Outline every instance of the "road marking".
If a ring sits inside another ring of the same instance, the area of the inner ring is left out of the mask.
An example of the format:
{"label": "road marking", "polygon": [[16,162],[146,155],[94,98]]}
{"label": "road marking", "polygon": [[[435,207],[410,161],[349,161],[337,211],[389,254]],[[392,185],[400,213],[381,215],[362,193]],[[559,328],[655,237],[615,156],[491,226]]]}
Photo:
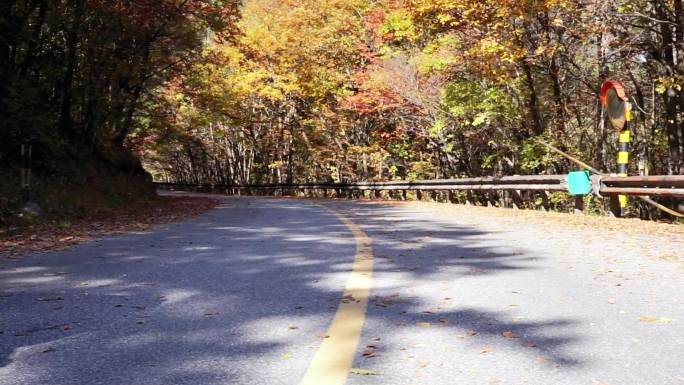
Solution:
{"label": "road marking", "polygon": [[373,254],[370,238],[355,224],[342,214],[323,205],[351,230],[356,242],[356,254],[352,269],[346,285],[342,300],[326,335],[330,337],[324,339],[319,349],[313,359],[300,385],[342,385],[346,382],[358,345],[364,323],[372,280],[373,262]]}

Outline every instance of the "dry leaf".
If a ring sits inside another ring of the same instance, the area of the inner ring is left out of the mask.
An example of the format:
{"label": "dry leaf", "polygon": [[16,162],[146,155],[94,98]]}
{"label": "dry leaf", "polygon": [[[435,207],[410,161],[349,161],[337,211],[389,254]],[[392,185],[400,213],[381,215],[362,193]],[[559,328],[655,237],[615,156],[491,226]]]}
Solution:
{"label": "dry leaf", "polygon": [[486,354],[491,352],[494,350],[489,346],[485,346],[480,352],[480,354]]}
{"label": "dry leaf", "polygon": [[654,324],[665,324],[674,322],[675,320],[671,318],[661,317],[657,318],[651,317],[640,317],[639,320],[640,322]]}
{"label": "dry leaf", "polygon": [[37,299],[40,301],[59,301],[64,300],[64,297],[60,296],[53,296],[49,297],[46,297]]}
{"label": "dry leaf", "polygon": [[511,331],[506,331],[502,333],[502,336],[508,339],[512,339],[519,338],[518,336]]}
{"label": "dry leaf", "polygon": [[427,322],[418,322],[416,325],[421,328],[429,328],[431,327],[431,323]]}

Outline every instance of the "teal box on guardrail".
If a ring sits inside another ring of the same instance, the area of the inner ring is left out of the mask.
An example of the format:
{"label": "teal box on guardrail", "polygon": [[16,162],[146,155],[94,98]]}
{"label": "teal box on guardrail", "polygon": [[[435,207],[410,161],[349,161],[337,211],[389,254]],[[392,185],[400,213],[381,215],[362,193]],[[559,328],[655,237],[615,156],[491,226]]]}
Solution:
{"label": "teal box on guardrail", "polygon": [[566,178],[568,189],[569,194],[574,195],[587,195],[591,190],[590,176],[588,171],[573,171],[568,174]]}

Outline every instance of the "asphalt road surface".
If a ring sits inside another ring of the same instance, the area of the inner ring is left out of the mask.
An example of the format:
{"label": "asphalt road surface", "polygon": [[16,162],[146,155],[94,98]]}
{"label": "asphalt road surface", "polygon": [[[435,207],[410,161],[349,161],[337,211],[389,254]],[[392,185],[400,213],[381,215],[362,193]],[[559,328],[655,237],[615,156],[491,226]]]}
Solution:
{"label": "asphalt road surface", "polygon": [[98,385],[331,384],[518,384],[655,385],[684,384],[684,272],[682,238],[668,235],[614,235],[608,241],[600,234],[545,224],[487,216],[478,211],[463,216],[440,211],[438,206],[407,206],[357,201],[315,201],[261,198],[223,198],[218,209],[185,222],[162,226],[149,232],[104,238],[66,250],[0,261],[0,385],[61,384]]}

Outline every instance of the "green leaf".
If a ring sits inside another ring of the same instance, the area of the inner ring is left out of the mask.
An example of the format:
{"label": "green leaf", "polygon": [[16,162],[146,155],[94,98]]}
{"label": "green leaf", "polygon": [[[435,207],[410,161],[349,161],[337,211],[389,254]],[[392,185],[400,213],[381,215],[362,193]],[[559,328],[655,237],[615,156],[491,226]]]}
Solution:
{"label": "green leaf", "polygon": [[379,375],[383,374],[381,372],[373,371],[368,369],[358,368],[351,368],[350,370],[350,374],[365,376],[375,375]]}

